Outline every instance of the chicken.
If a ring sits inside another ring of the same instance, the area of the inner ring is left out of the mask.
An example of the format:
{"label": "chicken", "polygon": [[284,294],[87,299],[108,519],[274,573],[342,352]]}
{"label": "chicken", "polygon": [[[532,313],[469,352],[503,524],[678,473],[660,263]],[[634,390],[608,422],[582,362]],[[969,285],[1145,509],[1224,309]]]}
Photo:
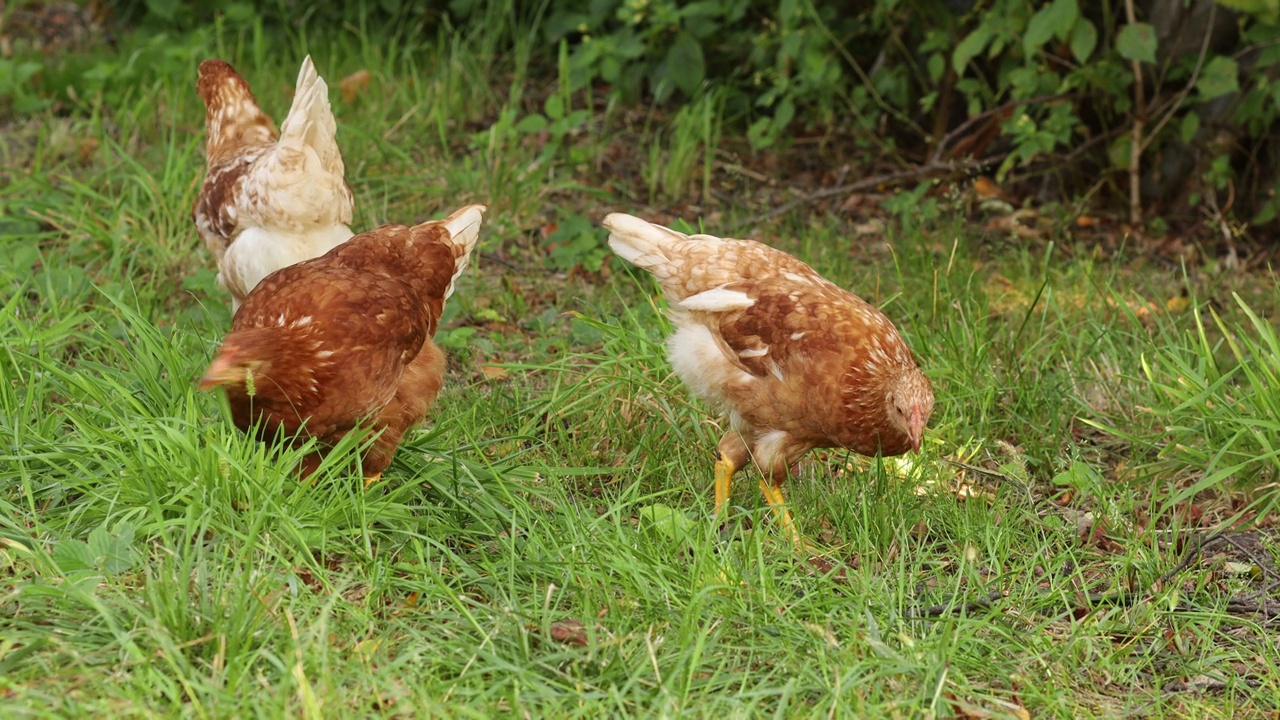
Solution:
{"label": "chicken", "polygon": [[271,441],[283,435],[299,447],[309,435],[319,440],[320,449],[306,457],[300,470],[305,478],[313,472],[330,448],[358,425],[380,433],[364,452],[361,464],[367,485],[378,479],[390,462],[405,431],[424,418],[441,388],[445,366],[444,353],[432,342],[444,306],[475,245],[486,207],[470,204],[442,220],[412,226],[386,225],[359,235],[319,257],[278,270],[257,285],[235,315],[232,328],[199,383],[200,390],[225,387],[235,425],[246,431],[256,427],[260,440]]}
{"label": "chicken", "polygon": [[233,295],[233,312],[261,280],[276,270],[323,254],[354,235],[349,226],[353,213],[353,194],[344,179],[344,165],[335,139],[336,125],[328,100],[328,90],[308,55],[301,64],[292,105],[278,135],[270,118],[260,109],[246,81],[226,62],[208,59],[199,65],[197,90],[206,107],[207,170],[193,210],[194,223],[219,266],[218,282]]}
{"label": "chicken", "polygon": [[657,277],[668,300],[675,331],[668,340],[669,360],[688,389],[728,417],[729,428],[718,443],[719,459],[715,466],[715,511],[719,517],[729,496],[733,474],[753,460],[762,473],[761,490],[792,542],[802,543],[780,490],[791,468],[809,450],[822,447],[847,448],[864,455],[895,455],[918,449],[934,403],[931,385],[890,320],[873,306],[827,280],[795,257],[755,241],[682,234],[626,214],[612,213],[603,220],[613,252]]}

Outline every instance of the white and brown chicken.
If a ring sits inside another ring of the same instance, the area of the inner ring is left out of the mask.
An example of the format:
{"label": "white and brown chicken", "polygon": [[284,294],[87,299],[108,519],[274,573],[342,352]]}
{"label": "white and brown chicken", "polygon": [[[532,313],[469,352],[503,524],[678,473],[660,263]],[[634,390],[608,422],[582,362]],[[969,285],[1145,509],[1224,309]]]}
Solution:
{"label": "white and brown chicken", "polygon": [[218,264],[218,282],[232,294],[234,312],[261,280],[274,271],[321,255],[352,237],[353,194],[345,181],[343,160],[336,142],[336,123],[328,100],[328,87],[307,56],[300,67],[291,107],[278,133],[270,117],[259,107],[249,86],[230,64],[220,60],[206,60],[199,65],[197,90],[206,107],[207,170],[193,210],[195,225]]}
{"label": "white and brown chicken", "polygon": [[896,455],[920,449],[923,433],[935,403],[931,385],[892,322],[880,310],[826,279],[797,258],[759,242],[680,233],[626,214],[612,213],[603,220],[614,253],[656,276],[667,298],[675,331],[668,340],[669,360],[686,386],[729,420],[719,444],[715,475],[715,509],[718,516],[729,498],[732,476],[753,460],[762,473],[760,488],[791,540],[801,543],[780,488],[800,456],[815,448],[847,448],[864,455]]}

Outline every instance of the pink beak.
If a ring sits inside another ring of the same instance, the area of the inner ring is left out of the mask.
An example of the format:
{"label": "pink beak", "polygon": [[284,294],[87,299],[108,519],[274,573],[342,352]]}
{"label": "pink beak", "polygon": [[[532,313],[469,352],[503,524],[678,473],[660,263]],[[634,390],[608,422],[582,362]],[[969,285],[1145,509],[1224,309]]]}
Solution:
{"label": "pink beak", "polygon": [[226,372],[230,364],[226,358],[222,355],[217,355],[207,369],[203,377],[198,381],[197,388],[202,391],[208,391],[222,384],[218,377]]}
{"label": "pink beak", "polygon": [[918,405],[912,408],[908,423],[909,436],[912,446],[913,451],[920,451],[925,422],[922,411]]}

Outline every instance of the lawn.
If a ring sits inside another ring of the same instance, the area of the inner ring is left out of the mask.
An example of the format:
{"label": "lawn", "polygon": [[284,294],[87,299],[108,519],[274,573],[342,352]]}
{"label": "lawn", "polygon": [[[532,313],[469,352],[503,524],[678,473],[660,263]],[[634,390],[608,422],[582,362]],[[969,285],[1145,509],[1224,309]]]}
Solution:
{"label": "lawn", "polygon": [[[1181,264],[1113,224],[1084,234],[1065,205],[1011,218],[976,207],[966,183],[904,186],[758,218],[797,196],[805,155],[855,153],[810,144],[752,154],[730,128],[714,90],[683,106],[626,105],[597,92],[569,92],[562,68],[531,65],[532,33],[499,52],[484,33],[377,39],[353,28],[272,38],[259,28],[217,26],[182,36],[123,35],[115,46],[47,60],[43,83],[62,92],[52,106],[0,115],[0,318],[0,713],[7,717],[676,717],[1273,717],[1280,707],[1280,574],[1272,509],[1280,460],[1280,344],[1269,316],[1280,308],[1280,285],[1270,269],[1230,270],[1211,258]],[[203,110],[193,88],[198,60],[220,56],[238,66],[278,122],[305,52],[329,81],[359,229],[442,216],[467,202],[490,205],[477,256],[450,300],[438,340],[450,356],[446,387],[428,422],[408,438],[381,482],[368,489],[338,461],[302,485],[291,471],[300,452],[261,446],[234,429],[223,397],[194,387],[230,321],[230,306],[189,215],[203,169]],[[685,392],[665,359],[663,305],[654,282],[608,254],[598,220],[615,209],[720,234],[767,239],[883,309],[902,330],[934,384],[938,403],[920,455],[879,460],[834,451],[811,453],[786,488],[798,524],[816,552],[796,553],[772,521],[750,473],[739,477],[726,523],[712,523],[712,465],[721,423]]]}

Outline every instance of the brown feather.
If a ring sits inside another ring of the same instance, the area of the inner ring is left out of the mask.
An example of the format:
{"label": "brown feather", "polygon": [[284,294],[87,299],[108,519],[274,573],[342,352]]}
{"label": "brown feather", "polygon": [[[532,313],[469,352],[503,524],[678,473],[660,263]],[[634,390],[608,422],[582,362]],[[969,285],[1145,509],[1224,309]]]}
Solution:
{"label": "brown feather", "polygon": [[[246,431],[256,426],[261,440],[315,436],[326,449],[362,423],[380,434],[361,461],[366,477],[380,473],[389,463],[405,431],[422,420],[441,388],[445,356],[432,342],[447,293],[474,246],[483,206],[468,206],[447,219],[414,226],[387,225],[355,237],[322,256],[274,272],[258,284],[236,314],[232,328],[206,374],[202,387],[225,386],[235,425]],[[463,232],[450,232],[459,217],[470,219]],[[304,462],[303,473],[312,472],[319,457]]]}
{"label": "brown feather", "polygon": [[614,252],[656,275],[669,299],[676,332],[669,341],[672,364],[688,387],[729,417],[731,428],[720,441],[719,450],[739,469],[751,458],[775,484],[780,484],[795,461],[814,447],[844,447],[866,455],[896,455],[915,448],[933,407],[932,388],[896,328],[884,314],[853,294],[828,281],[801,260],[759,242],[702,235],[688,236],[616,212],[604,220]]}

